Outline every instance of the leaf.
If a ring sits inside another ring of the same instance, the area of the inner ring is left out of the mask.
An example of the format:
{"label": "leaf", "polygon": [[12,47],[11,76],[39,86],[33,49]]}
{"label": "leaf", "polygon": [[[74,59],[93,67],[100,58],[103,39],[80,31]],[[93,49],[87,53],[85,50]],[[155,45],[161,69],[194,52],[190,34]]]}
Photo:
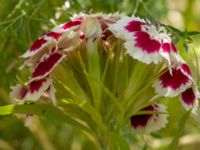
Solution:
{"label": "leaf", "polygon": [[7,115],[13,114],[12,113],[14,109],[15,105],[7,105],[5,106],[1,106],[0,109],[0,116],[4,115],[2,116]]}
{"label": "leaf", "polygon": [[169,25],[166,25],[166,28],[176,35],[177,36],[179,36],[176,38],[181,38],[186,39],[190,41],[191,41],[193,40],[189,37],[192,36],[200,34],[200,32],[196,31],[186,31],[188,30],[182,31]]}
{"label": "leaf", "polygon": [[92,142],[88,140],[86,141],[82,144],[81,150],[100,150],[100,148],[99,148]]}
{"label": "leaf", "polygon": [[112,132],[110,133],[109,134],[109,149],[114,150],[130,150],[129,144],[128,143],[125,138],[124,138],[120,135],[118,134],[120,133],[116,133]]}
{"label": "leaf", "polygon": [[[74,98],[72,99],[79,102],[83,100],[88,100],[87,96],[83,89],[82,89],[80,85],[74,76],[72,72],[71,70],[70,72],[70,68],[67,65],[63,63],[63,64],[57,67],[54,71],[55,76],[56,80],[55,80],[59,87],[60,86],[65,90],[66,90],[65,94],[66,94],[65,98],[66,97]],[[75,94],[78,93],[80,94]],[[74,92],[75,91],[77,92]]]}
{"label": "leaf", "polygon": [[200,34],[200,32],[196,31],[188,31],[188,35],[191,36]]}
{"label": "leaf", "polygon": [[178,127],[176,131],[175,135],[171,143],[167,149],[170,150],[176,150],[176,148],[179,142],[179,140],[183,132],[186,122],[188,119],[190,115],[191,111],[191,109],[185,113],[182,117],[178,123]]}
{"label": "leaf", "polygon": [[166,28],[172,32],[179,36],[183,36],[184,33],[178,29],[169,25],[166,25]]}
{"label": "leaf", "polygon": [[56,122],[67,123],[85,131],[89,133],[95,137],[96,139],[96,135],[94,132],[84,125],[83,125],[77,121],[73,119],[64,113],[59,109],[49,104],[26,104],[22,105],[11,105],[1,106],[0,109],[0,115],[4,115],[19,114],[33,114],[44,117]]}
{"label": "leaf", "polygon": [[94,122],[89,114],[80,107],[77,105],[70,103],[66,104],[68,103],[63,103],[61,107],[65,109],[62,110],[70,116],[76,118],[78,118],[86,122],[91,129],[93,129],[94,132],[96,130],[96,126],[97,126],[95,122]]}
{"label": "leaf", "polygon": [[81,108],[83,108],[83,110],[87,112],[93,120],[98,126],[102,133],[103,133],[107,130],[106,129],[101,116],[97,110],[89,103],[87,102],[85,102],[81,104]]}
{"label": "leaf", "polygon": [[113,139],[117,145],[118,149],[121,150],[130,150],[130,148],[128,142],[124,139],[126,138],[124,138],[118,134],[114,133],[113,133],[111,138],[113,138]]}
{"label": "leaf", "polygon": [[101,73],[100,68],[101,68],[100,65],[100,57],[98,53],[98,51],[97,44],[91,41],[89,43],[88,41],[87,52],[88,70],[88,74],[96,80],[91,80],[90,79],[88,76],[88,82],[91,88],[92,93],[93,97],[93,101],[97,110],[100,110],[101,104],[101,88],[97,82],[95,81],[98,80],[100,80],[100,71]]}

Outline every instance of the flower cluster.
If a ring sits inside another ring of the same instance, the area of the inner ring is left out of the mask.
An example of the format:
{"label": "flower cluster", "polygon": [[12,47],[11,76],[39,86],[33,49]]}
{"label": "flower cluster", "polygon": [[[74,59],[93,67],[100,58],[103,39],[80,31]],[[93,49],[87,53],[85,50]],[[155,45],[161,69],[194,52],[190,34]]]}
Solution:
{"label": "flower cluster", "polygon": [[[11,96],[20,100],[27,100],[38,101],[41,97],[48,96],[55,104],[56,102],[55,89],[52,80],[51,75],[54,68],[67,58],[69,52],[74,51],[79,47],[87,47],[93,43],[97,43],[112,44],[110,38],[121,39],[127,55],[131,56],[132,58],[147,64],[155,63],[154,64],[164,63],[165,67],[160,75],[153,84],[155,91],[159,96],[170,97],[180,96],[180,99],[183,105],[187,110],[192,108],[192,110],[195,114],[198,104],[197,99],[199,95],[190,71],[189,67],[180,55],[171,37],[162,25],[153,25],[150,21],[141,19],[137,17],[129,17],[122,14],[111,14],[107,15],[103,14],[98,14],[90,15],[81,13],[81,14],[73,16],[69,22],[57,26],[50,31],[41,35],[32,45],[25,54],[20,57],[25,58],[25,64],[31,71],[31,75],[27,83],[23,85],[19,84],[14,87]],[[166,108],[161,104],[154,103],[142,109],[141,111],[157,111],[162,113],[158,114],[137,115],[131,116],[131,126],[141,133],[143,131],[150,132],[164,127],[167,121]]]}
{"label": "flower cluster", "polygon": [[[158,64],[159,62],[163,62],[166,64],[166,68],[161,72],[163,72],[153,84],[156,92],[159,96],[170,97],[174,97],[179,95],[181,102],[186,109],[187,110],[192,109],[192,112],[195,113],[197,109],[198,105],[198,101],[199,93],[196,86],[191,74],[190,68],[179,54],[179,53],[169,34],[167,32],[165,28],[161,25],[158,27],[152,24],[148,21],[135,17],[124,17],[119,19],[116,23],[109,26],[109,28],[115,36],[124,40],[125,41],[124,45],[126,49],[128,54],[134,58],[147,64],[153,63]],[[163,115],[142,115],[143,121],[140,123],[134,123],[137,116],[133,116],[131,120],[133,127],[138,129],[142,127],[148,129],[151,131],[151,127],[152,121],[156,123],[158,119],[151,119],[154,118],[158,118]],[[147,107],[143,109],[158,110],[154,106],[155,104]],[[166,122],[164,121],[160,125],[161,128],[161,125]]]}

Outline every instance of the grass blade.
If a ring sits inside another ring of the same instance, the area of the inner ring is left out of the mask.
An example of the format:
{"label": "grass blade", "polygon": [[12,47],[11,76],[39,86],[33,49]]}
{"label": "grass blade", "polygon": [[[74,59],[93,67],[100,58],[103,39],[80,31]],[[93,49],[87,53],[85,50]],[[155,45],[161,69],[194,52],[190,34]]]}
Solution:
{"label": "grass blade", "polygon": [[192,110],[190,110],[186,112],[182,117],[178,123],[178,128],[173,139],[171,143],[167,149],[168,150],[176,150],[176,148],[179,142],[179,140],[182,134],[186,123],[190,115],[191,111]]}

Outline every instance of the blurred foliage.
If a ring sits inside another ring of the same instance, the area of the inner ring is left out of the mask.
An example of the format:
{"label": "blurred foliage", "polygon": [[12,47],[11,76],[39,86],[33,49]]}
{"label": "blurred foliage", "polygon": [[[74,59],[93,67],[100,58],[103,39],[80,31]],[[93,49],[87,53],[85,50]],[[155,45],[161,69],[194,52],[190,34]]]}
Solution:
{"label": "blurred foliage", "polygon": [[[0,73],[0,106],[9,103],[9,96],[10,86],[15,84],[17,79],[16,73],[22,63],[22,61],[19,56],[25,52],[33,41],[41,34],[58,24],[68,21],[70,16],[81,11],[90,13],[97,12],[113,13],[117,11],[122,12],[129,15],[133,14],[144,18],[148,18],[153,21],[158,21],[168,25],[168,28],[173,34],[174,39],[177,43],[183,57],[188,61],[190,66],[193,70],[194,78],[198,81],[200,74],[196,68],[200,69],[198,63],[200,60],[200,53],[199,32],[193,32],[200,30],[200,18],[197,13],[196,9],[200,8],[200,4],[198,0],[179,0],[175,1],[171,0],[104,0],[71,0],[67,1],[63,0],[0,0]],[[59,124],[59,122],[54,123],[44,118],[36,118],[39,120],[38,125],[39,129],[29,129],[24,126],[23,122],[17,119],[13,116],[7,117],[0,117],[0,149],[10,150],[11,149],[29,150],[50,149],[73,149],[92,150],[97,148],[88,140],[86,135],[79,130],[68,125]],[[168,100],[164,102],[168,105],[170,115],[168,127],[158,134],[152,134],[152,137],[160,139],[173,136],[175,130],[179,127],[177,123],[180,119],[184,111],[176,100]],[[200,114],[198,111],[198,115],[190,118],[183,132],[186,134],[200,133]],[[172,17],[169,14],[175,11],[182,19],[182,24],[176,24],[176,16]],[[127,132],[123,134],[133,140],[129,143],[137,144],[138,138]],[[200,145],[200,140],[196,143],[196,147]],[[193,144],[191,148],[196,149]],[[163,144],[163,148],[168,145]],[[196,56],[195,54],[193,50],[196,50]],[[191,57],[187,57],[189,53]],[[119,139],[119,137],[112,136],[114,137]]]}

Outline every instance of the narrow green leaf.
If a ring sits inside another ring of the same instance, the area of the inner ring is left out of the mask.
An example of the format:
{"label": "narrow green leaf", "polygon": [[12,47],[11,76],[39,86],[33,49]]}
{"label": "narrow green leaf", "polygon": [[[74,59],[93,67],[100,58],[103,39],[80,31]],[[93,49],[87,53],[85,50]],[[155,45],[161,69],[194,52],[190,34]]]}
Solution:
{"label": "narrow green leaf", "polygon": [[89,42],[88,44],[87,51],[88,70],[88,74],[94,78],[96,79],[94,80],[93,80],[89,80],[89,82],[93,96],[94,103],[97,110],[100,110],[101,100],[100,101],[101,92],[101,88],[97,82],[95,80],[99,80],[100,80],[100,58],[98,52],[97,44],[93,42]]}
{"label": "narrow green leaf", "polygon": [[94,132],[96,130],[96,126],[97,126],[93,120],[92,119],[90,115],[80,107],[77,105],[70,103],[63,103],[62,106],[63,109],[64,107],[63,111],[69,115],[69,116],[80,119],[86,122],[91,129],[93,129]]}
{"label": "narrow green leaf", "polygon": [[174,33],[179,36],[182,36],[183,34],[183,32],[176,28],[169,25],[168,25],[165,27]]}
{"label": "narrow green leaf", "polygon": [[87,127],[83,125],[77,121],[73,119],[67,115],[57,108],[51,105],[47,104],[27,104],[25,105],[11,105],[1,106],[0,109],[0,115],[4,115],[19,114],[33,114],[46,117],[47,118],[53,121],[59,122],[64,122],[79,128],[93,135],[95,135],[95,133]]}
{"label": "narrow green leaf", "polygon": [[24,105],[13,105],[1,106],[0,109],[0,115],[4,115],[19,114],[34,114],[43,117],[47,118],[55,122],[67,123],[82,130],[87,132],[93,136],[98,143],[98,138],[95,132],[94,132],[86,126],[75,120],[69,116],[59,109],[49,104],[26,104]]}
{"label": "narrow green leaf", "polygon": [[106,130],[106,129],[101,116],[97,110],[89,103],[87,102],[85,102],[81,104],[81,108],[83,108],[83,110],[87,112],[93,120],[98,126],[102,133],[103,131],[103,134]]}
{"label": "narrow green leaf", "polygon": [[176,131],[175,135],[171,143],[167,149],[168,150],[176,150],[176,148],[179,142],[179,140],[182,134],[187,121],[190,115],[191,111],[190,109],[189,111],[188,111],[183,115],[178,123],[178,127]]}
{"label": "narrow green leaf", "polygon": [[129,144],[128,143],[123,137],[118,134],[113,133],[111,138],[114,140],[119,150],[130,150]]}
{"label": "narrow green leaf", "polygon": [[57,122],[59,121],[68,123],[79,128],[84,130],[88,132],[90,132],[90,129],[71,118],[62,112],[62,111],[55,107],[51,105],[47,104],[30,104],[26,105],[16,105],[13,113],[30,114],[35,114],[41,116],[43,116],[47,118]]}
{"label": "narrow green leaf", "polygon": [[0,109],[0,116],[8,115],[12,114],[15,107],[15,105],[7,105],[5,106],[1,106]]}
{"label": "narrow green leaf", "polygon": [[190,35],[191,36],[200,34],[200,32],[196,31],[188,31],[188,35]]}

